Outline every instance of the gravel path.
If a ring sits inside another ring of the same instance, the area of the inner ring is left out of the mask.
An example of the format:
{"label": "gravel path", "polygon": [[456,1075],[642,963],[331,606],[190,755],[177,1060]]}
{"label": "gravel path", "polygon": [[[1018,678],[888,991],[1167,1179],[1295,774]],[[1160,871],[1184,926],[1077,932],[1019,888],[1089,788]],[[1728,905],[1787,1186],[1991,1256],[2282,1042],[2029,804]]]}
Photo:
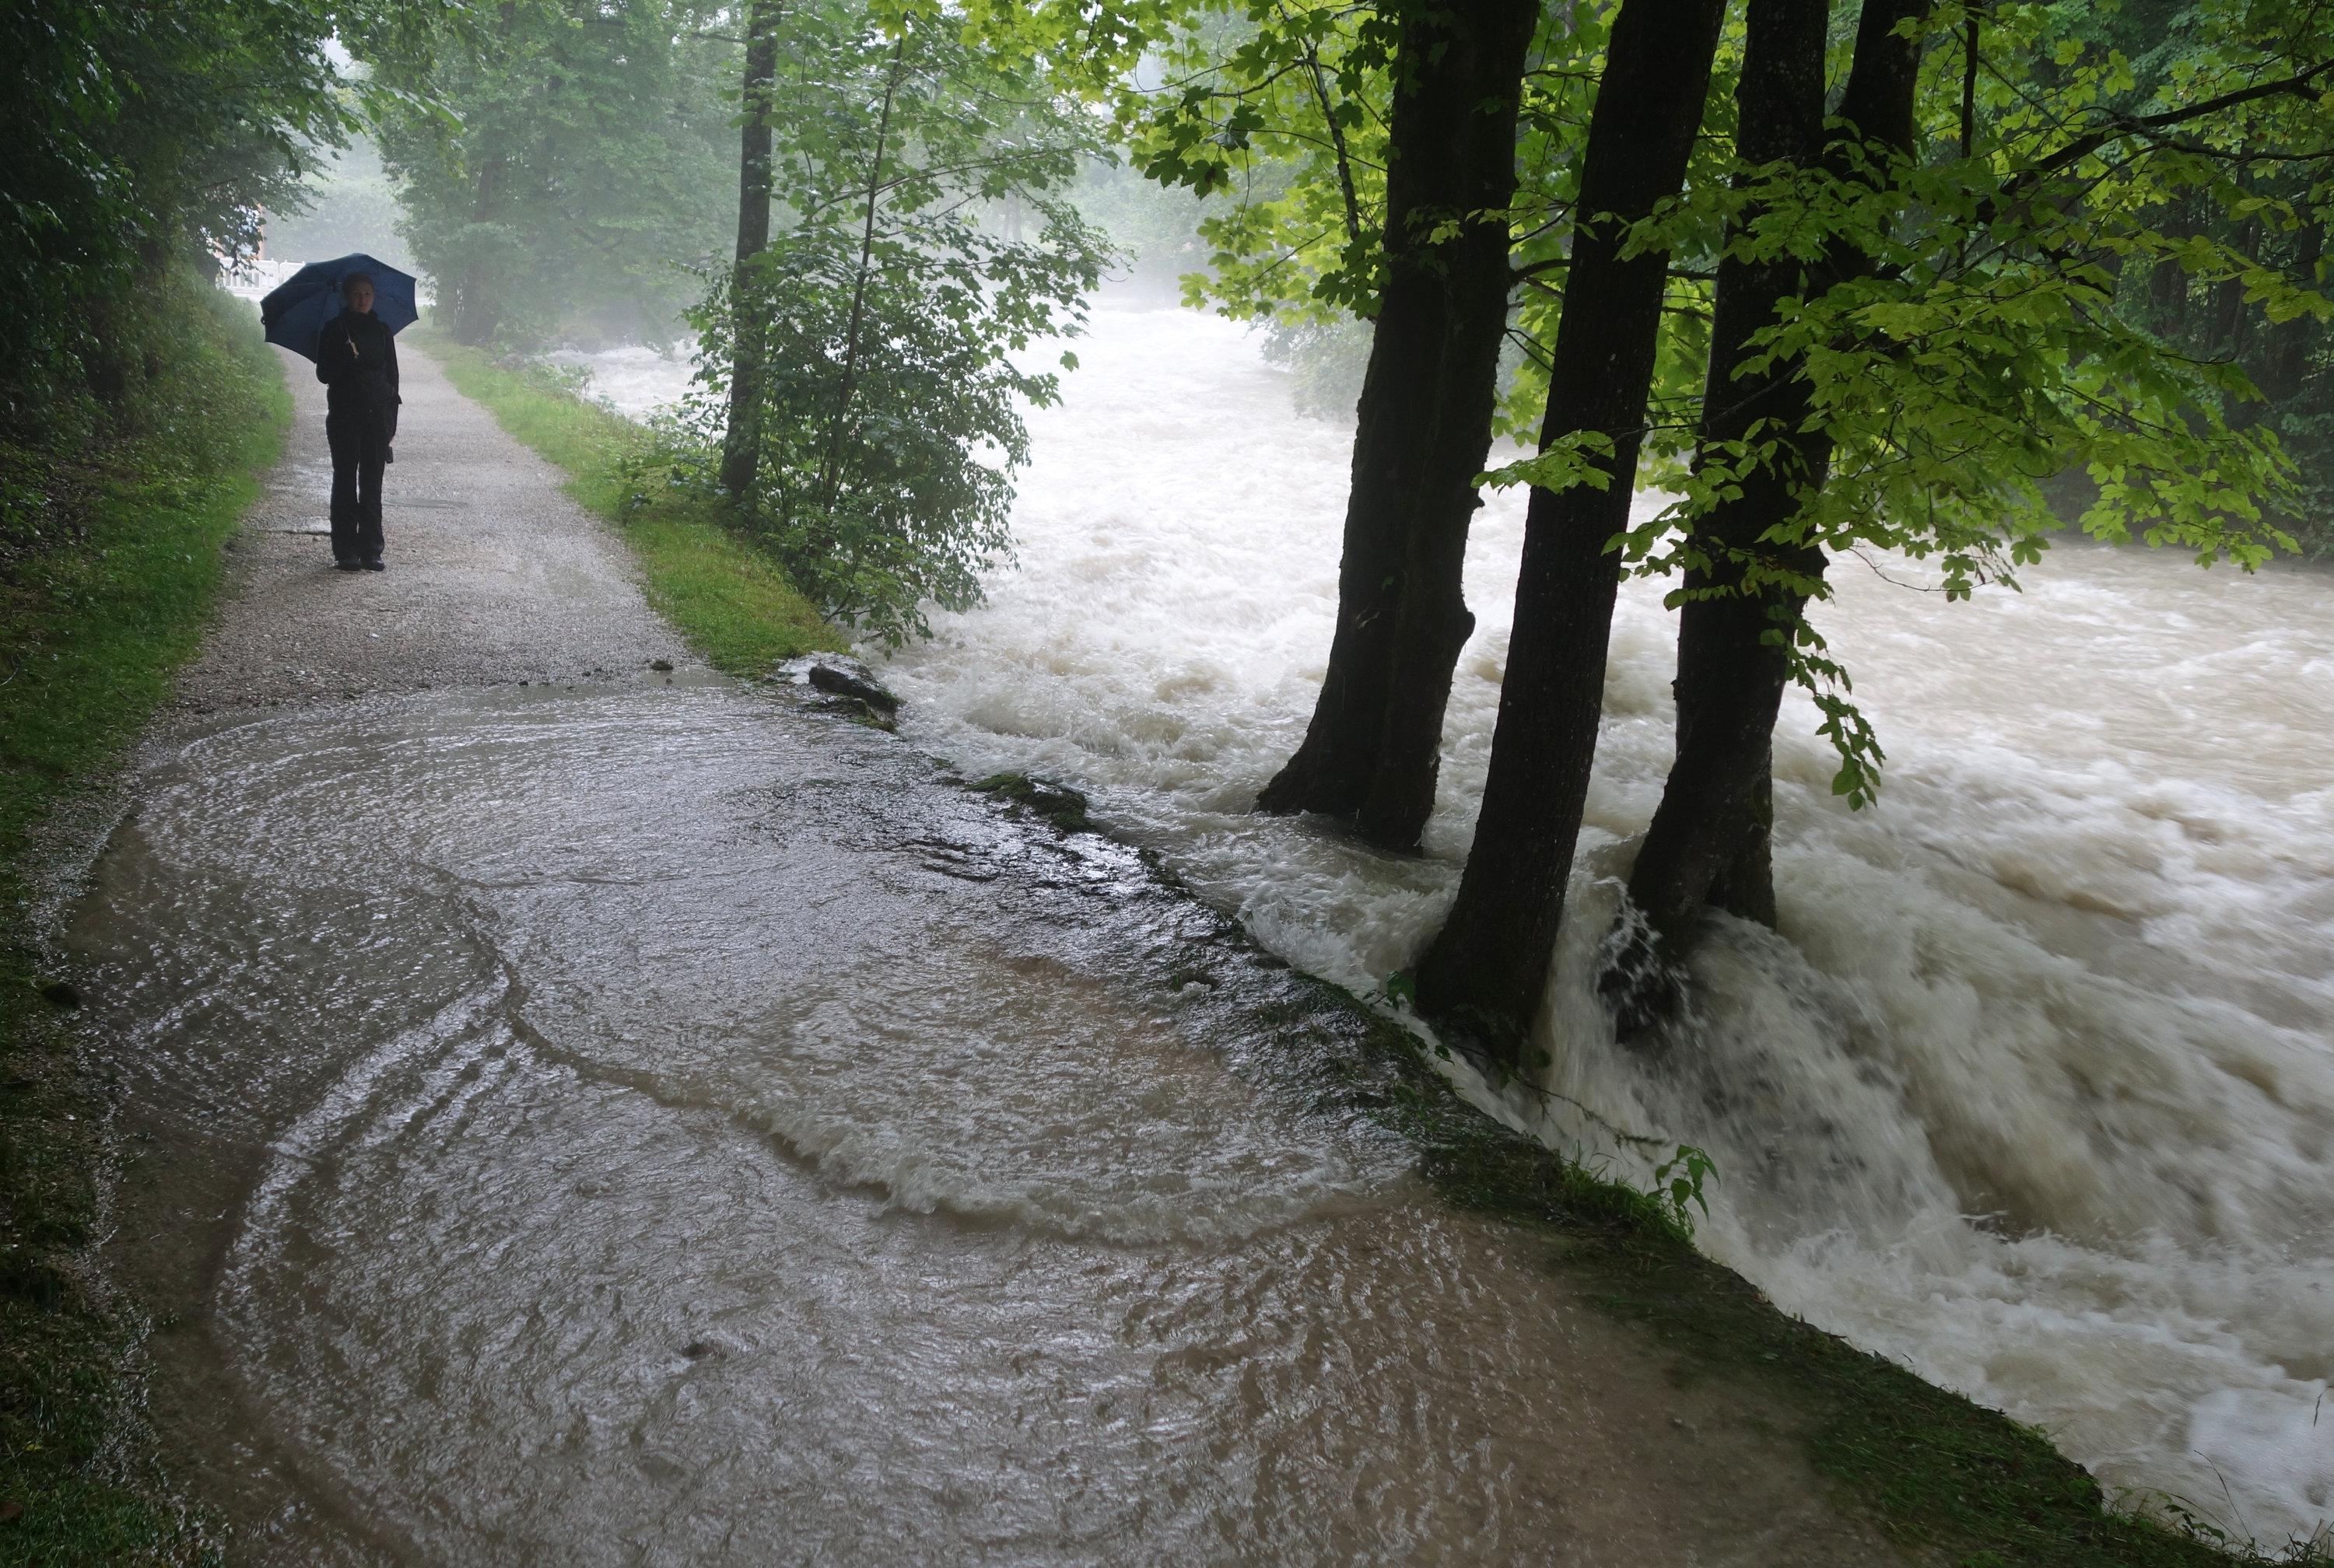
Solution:
{"label": "gravel path", "polygon": [[675,633],[648,607],[622,544],[560,491],[561,474],[503,432],[482,408],[459,395],[428,356],[407,345],[400,353],[404,399],[396,455],[385,485],[386,573],[342,573],[333,569],[326,524],[331,471],[323,434],[324,394],[308,361],[279,349],[298,410],[284,454],[234,543],[229,592],[207,648],[180,681],[179,705],[197,713],[444,687],[603,678],[641,670],[658,659],[686,668],[693,664]]}

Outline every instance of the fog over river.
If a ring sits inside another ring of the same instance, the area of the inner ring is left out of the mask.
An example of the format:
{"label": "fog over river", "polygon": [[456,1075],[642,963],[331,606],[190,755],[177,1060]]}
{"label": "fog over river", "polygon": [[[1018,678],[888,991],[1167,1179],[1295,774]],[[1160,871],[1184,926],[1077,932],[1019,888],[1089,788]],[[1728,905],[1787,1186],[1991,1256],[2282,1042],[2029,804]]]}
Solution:
{"label": "fog over river", "polygon": [[[1670,756],[1673,625],[1654,582],[1630,585],[1618,613],[1599,759],[1550,1015],[1548,1095],[1511,1094],[1498,1109],[1559,1145],[1635,1171],[1606,1125],[1706,1147],[1721,1172],[1702,1242],[1792,1311],[2047,1430],[2113,1487],[2169,1493],[2233,1530],[2276,1543],[2334,1516],[2334,1243],[2327,1159],[2334,1136],[2334,574],[2289,567],[2253,576],[2078,542],[2058,546],[2023,587],[1948,606],[1916,562],[1842,560],[1818,623],[1849,666],[1890,755],[1880,806],[1853,814],[1828,795],[1832,759],[1803,700],[1787,705],[1776,751],[1780,936],[1731,922],[1697,966],[1693,1022],[1658,1060],[1617,1050],[1592,993],[1590,962]],[[1294,415],[1285,381],[1235,325],[1105,297],[1059,408],[1037,411],[1016,520],[1020,564],[990,579],[990,601],[891,661],[910,736],[968,769],[1028,768],[1077,783],[1114,831],[1152,847],[1286,957],[1365,990],[1407,962],[1447,906],[1468,842],[1489,746],[1521,534],[1521,496],[1495,496],[1478,518],[1467,567],[1479,630],[1461,658],[1445,737],[1442,801],[1419,858],[1388,857],[1248,806],[1300,736],[1330,642],[1350,430]],[[676,393],[687,367],[639,349],[585,358],[600,394],[634,413]]]}

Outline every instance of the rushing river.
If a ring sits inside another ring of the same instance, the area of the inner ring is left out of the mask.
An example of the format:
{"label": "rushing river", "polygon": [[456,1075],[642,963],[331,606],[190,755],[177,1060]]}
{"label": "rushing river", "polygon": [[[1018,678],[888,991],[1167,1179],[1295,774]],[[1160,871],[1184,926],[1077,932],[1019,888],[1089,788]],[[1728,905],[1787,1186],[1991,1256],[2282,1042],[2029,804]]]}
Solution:
{"label": "rushing river", "polygon": [[[1669,758],[1673,627],[1655,584],[1632,585],[1618,614],[1596,776],[1550,1013],[1551,1095],[1500,1107],[1554,1142],[1631,1169],[1604,1123],[1706,1147],[1722,1172],[1704,1244],[1791,1310],[2046,1429],[2115,1487],[2171,1494],[2236,1531],[2276,1543],[2334,1516],[2334,1423],[2320,1409],[2334,1367],[2334,989],[2333,575],[2300,569],[2202,573],[2183,559],[2069,543],[2009,591],[1948,606],[1908,562],[1842,560],[1818,624],[1849,664],[1890,755],[1880,806],[1853,814],[1829,797],[1830,756],[1803,701],[1788,706],[1777,746],[1780,936],[1729,925],[1700,963],[1691,1044],[1657,1063],[1616,1049],[1592,996],[1587,963]],[[1290,959],[1366,988],[1410,958],[1448,902],[1469,837],[1492,726],[1522,524],[1519,497],[1495,496],[1477,521],[1467,571],[1480,630],[1461,658],[1445,737],[1444,795],[1420,858],[1393,858],[1246,808],[1300,736],[1328,646],[1350,431],[1292,415],[1285,383],[1235,327],[1187,313],[1106,299],[1059,409],[1037,411],[1016,521],[1020,564],[992,578],[988,603],[892,661],[915,738],[967,766],[1032,768],[1077,782],[1118,830],[1149,845]],[[600,391],[636,413],[673,394],[686,369],[643,350],[591,361]]]}

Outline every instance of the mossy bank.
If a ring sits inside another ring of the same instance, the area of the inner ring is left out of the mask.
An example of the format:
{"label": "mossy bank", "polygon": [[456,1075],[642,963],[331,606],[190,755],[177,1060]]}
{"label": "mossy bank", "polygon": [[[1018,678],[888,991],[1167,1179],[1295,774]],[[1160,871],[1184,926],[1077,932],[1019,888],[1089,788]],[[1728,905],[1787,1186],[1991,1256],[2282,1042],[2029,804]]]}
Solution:
{"label": "mossy bank", "polygon": [[161,287],[148,317],[159,327],[130,360],[139,372],[104,406],[43,409],[14,419],[0,444],[0,1563],[61,1564],[204,1561],[215,1553],[171,1496],[138,1425],[137,1315],[108,1294],[87,1256],[101,1233],[110,1168],[108,1082],[78,1053],[70,1022],[75,994],[52,969],[36,921],[43,829],[96,789],[169,688],[170,673],[197,649],[222,576],[222,550],[281,444],[292,407],[273,353],[260,342],[251,307],[186,277]]}

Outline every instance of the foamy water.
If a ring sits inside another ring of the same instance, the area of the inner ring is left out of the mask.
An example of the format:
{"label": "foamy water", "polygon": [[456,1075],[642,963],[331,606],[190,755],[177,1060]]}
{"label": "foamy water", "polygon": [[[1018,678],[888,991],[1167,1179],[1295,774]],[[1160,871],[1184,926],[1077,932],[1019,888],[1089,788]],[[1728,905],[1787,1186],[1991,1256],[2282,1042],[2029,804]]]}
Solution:
{"label": "foamy water", "polygon": [[[2334,1364],[2334,1206],[2325,1180],[2333,1122],[2334,803],[2324,737],[2334,733],[2334,576],[2293,569],[2252,577],[2077,543],[2060,546],[2012,592],[1949,607],[1906,562],[1838,562],[1839,600],[1818,616],[1891,754],[1883,804],[1852,814],[1828,795],[1832,761],[1804,701],[1788,703],[1776,749],[1780,935],[1728,922],[1697,965],[1693,1027],[1658,1063],[1617,1049],[1593,995],[1591,960],[1670,758],[1673,627],[1655,584],[1631,584],[1616,618],[1605,729],[1548,1017],[1552,1099],[1512,1096],[1502,1113],[1625,1173],[1636,1167],[1599,1122],[1709,1149],[1722,1173],[1702,1243],[1792,1311],[2044,1429],[2135,1502],[2162,1492],[2239,1533],[2277,1544],[2334,1517],[2334,1423],[2320,1411]],[[1412,959],[1449,902],[1480,793],[1521,536],[1521,497],[1496,496],[1478,517],[1467,568],[1479,630],[1461,657],[1444,741],[1443,796],[1419,857],[1388,857],[1247,807],[1302,734],[1330,641],[1350,430],[1294,417],[1284,383],[1237,327],[1186,313],[1104,302],[1062,407],[1032,415],[1035,457],[1015,515],[1021,565],[990,581],[990,601],[891,662],[912,736],[970,768],[1028,768],[1076,782],[1114,829],[1153,846],[1288,957],[1365,989]],[[685,365],[611,364],[601,391],[635,414],[677,391]]]}

